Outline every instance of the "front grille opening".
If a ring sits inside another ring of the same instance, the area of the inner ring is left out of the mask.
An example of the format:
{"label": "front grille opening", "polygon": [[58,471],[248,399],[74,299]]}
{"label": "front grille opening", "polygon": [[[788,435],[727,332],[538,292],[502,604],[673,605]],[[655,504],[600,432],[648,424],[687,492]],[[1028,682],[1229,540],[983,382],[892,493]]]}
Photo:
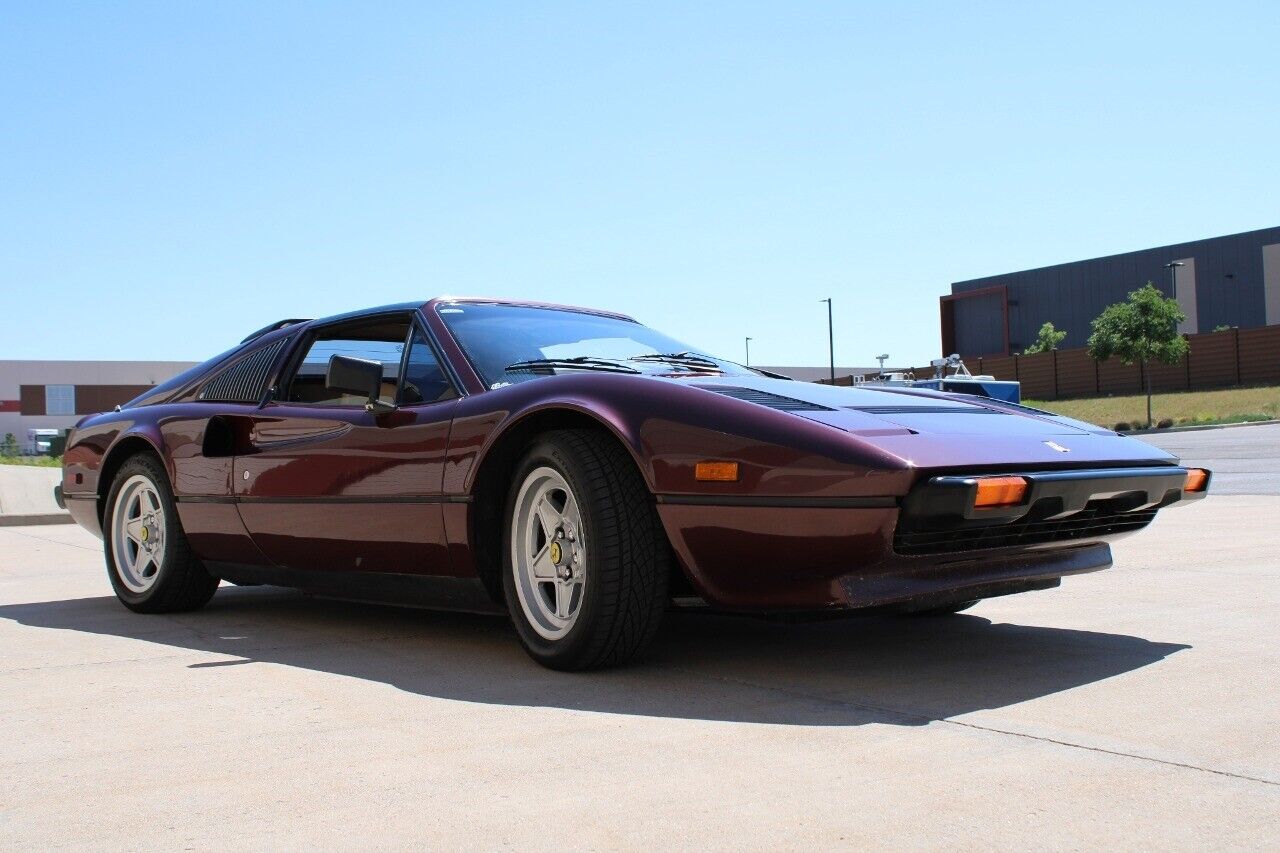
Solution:
{"label": "front grille opening", "polygon": [[1144,529],[1155,518],[1156,509],[1122,512],[1111,502],[1097,502],[1066,518],[1054,520],[1040,520],[1030,517],[1004,524],[931,530],[911,530],[906,521],[900,523],[894,537],[894,551],[900,555],[913,556],[1013,547],[1051,543],[1094,540]]}

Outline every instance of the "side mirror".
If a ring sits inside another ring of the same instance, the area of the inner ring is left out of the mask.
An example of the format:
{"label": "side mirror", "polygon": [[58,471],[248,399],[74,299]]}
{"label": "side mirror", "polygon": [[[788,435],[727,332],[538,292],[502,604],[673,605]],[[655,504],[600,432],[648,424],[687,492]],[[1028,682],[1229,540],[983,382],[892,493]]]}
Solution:
{"label": "side mirror", "polygon": [[379,400],[382,384],[382,364],[377,361],[333,354],[330,359],[326,376],[326,385],[328,389],[368,398],[365,406],[366,410],[375,414],[380,414],[395,411],[396,405]]}

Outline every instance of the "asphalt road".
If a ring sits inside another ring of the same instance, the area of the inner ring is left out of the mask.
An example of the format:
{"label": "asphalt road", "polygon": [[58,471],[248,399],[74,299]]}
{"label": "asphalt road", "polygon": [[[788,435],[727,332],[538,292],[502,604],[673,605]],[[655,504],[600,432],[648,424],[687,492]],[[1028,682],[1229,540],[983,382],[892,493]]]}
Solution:
{"label": "asphalt road", "polygon": [[[1150,530],[1115,545],[1116,568],[1066,580],[1060,589],[984,601],[967,615],[941,619],[867,619],[792,626],[715,616],[672,616],[646,662],[620,671],[569,676],[540,669],[524,656],[504,620],[315,600],[281,589],[224,587],[200,613],[149,617],[129,613],[111,597],[97,541],[73,525],[0,529],[0,847],[19,849],[487,848],[808,849],[816,847],[1274,849],[1280,846],[1280,561],[1276,528],[1280,496],[1222,495],[1162,513]],[[1166,436],[1190,444],[1189,462],[1237,461],[1244,486],[1253,481],[1245,453],[1276,451],[1261,427]]]}
{"label": "asphalt road", "polygon": [[1254,426],[1178,432],[1156,433],[1141,439],[1181,457],[1185,463],[1208,468],[1215,473],[1211,490],[1218,494],[1255,494],[1280,495],[1280,424],[1262,424]]}

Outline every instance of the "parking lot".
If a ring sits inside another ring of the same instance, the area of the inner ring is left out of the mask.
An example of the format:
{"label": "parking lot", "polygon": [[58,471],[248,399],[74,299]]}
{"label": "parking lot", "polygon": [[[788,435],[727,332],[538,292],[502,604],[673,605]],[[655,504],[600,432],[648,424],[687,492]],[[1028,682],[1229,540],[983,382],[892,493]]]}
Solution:
{"label": "parking lot", "polygon": [[135,616],[112,598],[96,539],[70,525],[0,528],[0,774],[0,844],[11,847],[258,849],[424,846],[538,849],[591,848],[1032,847],[1263,848],[1280,846],[1280,489],[1280,426],[1167,435],[1191,461],[1222,466],[1222,494],[1163,514],[1148,531],[1115,545],[1115,569],[1066,580],[1060,589],[986,601],[960,617],[937,619],[878,618],[794,625],[716,616],[669,617],[655,650],[641,665],[613,672],[569,675],[542,670],[525,657],[504,620],[317,600],[277,589],[224,587],[205,611],[175,616]]}

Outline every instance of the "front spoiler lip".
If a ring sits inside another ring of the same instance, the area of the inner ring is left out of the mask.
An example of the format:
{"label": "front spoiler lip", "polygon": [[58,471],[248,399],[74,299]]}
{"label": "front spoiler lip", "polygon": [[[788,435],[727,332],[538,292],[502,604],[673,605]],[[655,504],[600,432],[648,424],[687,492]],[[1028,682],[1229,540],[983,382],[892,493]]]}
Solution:
{"label": "front spoiler lip", "polygon": [[1020,504],[982,509],[974,508],[978,480],[984,475],[953,475],[932,477],[917,485],[903,500],[903,514],[914,522],[945,521],[966,524],[1001,524],[1016,521],[1028,515],[1034,507],[1045,501],[1059,502],[1041,521],[1063,518],[1084,510],[1091,501],[1114,501],[1122,513],[1162,508],[1201,499],[1206,495],[1213,474],[1209,473],[1204,489],[1194,493],[1184,491],[1188,468],[1180,466],[1160,466],[1074,470],[1001,472],[1005,476],[1022,476],[1028,481],[1028,490]]}

